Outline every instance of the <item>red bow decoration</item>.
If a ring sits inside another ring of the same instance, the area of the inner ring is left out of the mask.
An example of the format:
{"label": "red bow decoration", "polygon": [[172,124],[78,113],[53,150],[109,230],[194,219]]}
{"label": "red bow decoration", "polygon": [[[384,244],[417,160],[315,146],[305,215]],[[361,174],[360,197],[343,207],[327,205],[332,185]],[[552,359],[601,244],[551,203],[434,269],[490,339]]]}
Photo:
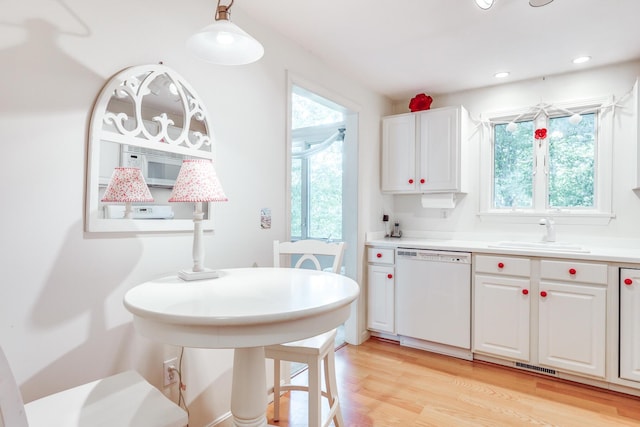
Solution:
{"label": "red bow decoration", "polygon": [[409,108],[411,112],[421,111],[430,109],[431,104],[433,100],[431,96],[427,96],[426,94],[422,93],[417,95],[413,98],[412,98],[409,104]]}
{"label": "red bow decoration", "polygon": [[535,139],[537,140],[541,140],[546,138],[547,136],[547,129],[545,128],[535,129]]}

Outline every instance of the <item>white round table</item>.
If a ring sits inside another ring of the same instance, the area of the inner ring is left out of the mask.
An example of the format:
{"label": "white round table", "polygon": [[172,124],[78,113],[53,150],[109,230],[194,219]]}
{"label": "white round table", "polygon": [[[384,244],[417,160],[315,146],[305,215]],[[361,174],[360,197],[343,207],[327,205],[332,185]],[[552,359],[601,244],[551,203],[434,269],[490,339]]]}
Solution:
{"label": "white round table", "polygon": [[350,305],[359,295],[359,284],[346,276],[312,270],[284,268],[221,269],[219,278],[188,282],[172,276],[146,282],[131,289],[124,297],[124,305],[133,314],[135,328],[142,335],[157,341],[180,346],[202,348],[235,348],[234,357],[231,404],[234,425],[245,427],[266,427],[267,397],[264,346],[299,340],[331,330],[344,322],[350,314]]}

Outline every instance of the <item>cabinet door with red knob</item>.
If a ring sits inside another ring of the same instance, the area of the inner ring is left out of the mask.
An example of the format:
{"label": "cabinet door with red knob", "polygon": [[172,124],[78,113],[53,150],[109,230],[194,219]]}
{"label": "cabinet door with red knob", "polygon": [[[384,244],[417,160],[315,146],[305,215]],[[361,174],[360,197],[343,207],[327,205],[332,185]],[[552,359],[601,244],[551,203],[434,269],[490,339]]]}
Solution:
{"label": "cabinet door with red knob", "polygon": [[483,274],[476,274],[474,281],[473,351],[510,358],[527,362],[530,358],[530,302],[533,295],[529,278],[507,277]]}
{"label": "cabinet door with red knob", "polygon": [[461,156],[460,149],[461,135],[460,117],[463,112],[461,108],[440,108],[419,113],[417,126],[419,138],[417,151],[419,156],[418,179],[421,191],[425,192],[434,191],[450,191],[457,192],[462,191],[461,184]]}
{"label": "cabinet door with red knob", "polygon": [[395,334],[395,266],[375,265],[370,264],[368,267],[367,290],[367,327],[372,330],[391,334]]}
{"label": "cabinet door with red knob", "polygon": [[606,331],[606,284],[594,285],[541,280],[536,298],[538,299],[538,357],[540,365],[601,378],[605,377]]}
{"label": "cabinet door with red knob", "polygon": [[402,193],[416,193],[420,179],[416,174],[416,120],[414,114],[402,114],[383,118],[382,126],[383,140],[381,161],[382,177],[381,188],[383,192]]}
{"label": "cabinet door with red knob", "polygon": [[626,269],[624,268],[620,270],[620,371],[620,377],[624,379],[640,382],[640,269]]}

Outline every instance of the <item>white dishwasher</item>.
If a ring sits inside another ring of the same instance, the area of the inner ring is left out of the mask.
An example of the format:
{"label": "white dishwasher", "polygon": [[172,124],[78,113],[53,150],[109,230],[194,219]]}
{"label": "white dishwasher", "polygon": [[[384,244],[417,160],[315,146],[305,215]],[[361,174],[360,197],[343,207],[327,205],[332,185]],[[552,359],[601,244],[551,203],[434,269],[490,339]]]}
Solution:
{"label": "white dishwasher", "polygon": [[471,358],[471,253],[404,248],[396,248],[396,287],[397,295],[396,304],[397,332],[400,336],[401,344],[447,354],[467,359]]}

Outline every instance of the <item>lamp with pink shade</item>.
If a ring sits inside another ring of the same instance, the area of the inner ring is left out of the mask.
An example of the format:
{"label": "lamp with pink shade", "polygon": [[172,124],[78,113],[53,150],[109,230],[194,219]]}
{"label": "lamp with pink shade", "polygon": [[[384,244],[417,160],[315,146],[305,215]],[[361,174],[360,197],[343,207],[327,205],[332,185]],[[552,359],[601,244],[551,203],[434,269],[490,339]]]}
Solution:
{"label": "lamp with pink shade", "polygon": [[202,208],[202,202],[219,202],[228,200],[218,179],[211,160],[203,159],[188,159],[183,162],[168,202],[194,202],[195,206],[193,218],[194,224],[193,256],[194,264],[191,271],[187,270],[180,271],[178,275],[181,279],[191,281],[218,277],[217,271],[203,267],[204,253],[204,248],[202,222],[204,215]]}
{"label": "lamp with pink shade", "polygon": [[139,168],[122,167],[118,167],[113,170],[112,176],[101,201],[108,203],[125,203],[125,208],[124,219],[132,219],[132,211],[131,202],[153,202],[154,200]]}

